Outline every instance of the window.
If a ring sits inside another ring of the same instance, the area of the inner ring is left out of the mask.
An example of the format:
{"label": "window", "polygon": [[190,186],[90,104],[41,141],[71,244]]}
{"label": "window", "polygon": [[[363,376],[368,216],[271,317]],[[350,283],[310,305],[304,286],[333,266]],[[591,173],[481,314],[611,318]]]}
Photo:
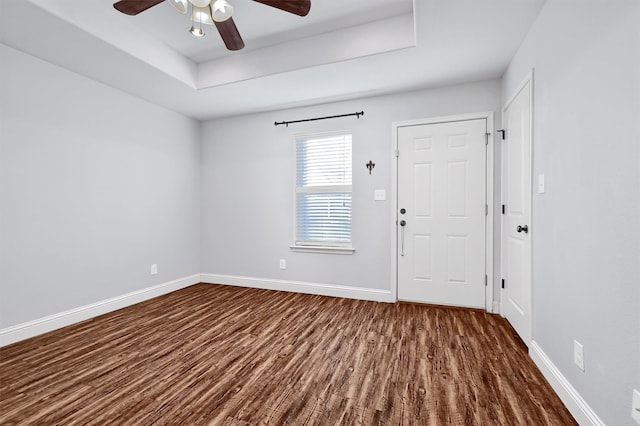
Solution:
{"label": "window", "polygon": [[296,143],[296,222],[295,226],[296,240],[292,249],[309,249],[336,251],[354,252],[351,247],[352,169],[352,134],[343,132],[308,136],[297,138]]}

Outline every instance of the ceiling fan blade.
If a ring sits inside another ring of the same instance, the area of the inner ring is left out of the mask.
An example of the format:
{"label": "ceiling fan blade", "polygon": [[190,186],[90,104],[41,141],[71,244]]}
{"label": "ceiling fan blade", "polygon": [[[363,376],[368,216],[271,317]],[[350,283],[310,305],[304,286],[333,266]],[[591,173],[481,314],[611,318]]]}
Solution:
{"label": "ceiling fan blade", "polygon": [[278,9],[301,16],[305,16],[309,13],[311,6],[311,0],[253,0],[255,1]]}
{"label": "ceiling fan blade", "polygon": [[125,14],[130,15],[136,15],[164,1],[165,0],[122,0],[113,4],[114,8],[119,11]]}
{"label": "ceiling fan blade", "polygon": [[236,51],[237,50],[241,50],[245,46],[241,36],[232,18],[230,18],[222,22],[215,22],[215,26],[216,26],[224,43],[228,50]]}

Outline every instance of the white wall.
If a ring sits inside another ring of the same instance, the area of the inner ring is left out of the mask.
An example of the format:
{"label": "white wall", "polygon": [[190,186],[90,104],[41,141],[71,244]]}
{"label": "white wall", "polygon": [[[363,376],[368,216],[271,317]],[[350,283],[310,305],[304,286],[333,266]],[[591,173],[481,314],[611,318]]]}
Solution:
{"label": "white wall", "polygon": [[[0,210],[0,329],[16,325],[165,282],[198,273],[200,237],[199,123],[0,44]],[[150,263],[158,263],[159,275],[149,276]]]}
{"label": "white wall", "polygon": [[[546,178],[546,193],[533,195],[533,338],[560,371],[607,425],[633,425],[630,415],[632,388],[640,389],[640,43],[640,2],[633,0],[568,2],[549,0],[503,78],[503,102],[509,96],[531,68],[535,68],[534,85],[534,177],[543,172]],[[575,338],[584,345],[585,373],[573,365],[572,343]]]}
{"label": "white wall", "polygon": [[[385,189],[390,195],[392,155],[391,124],[396,121],[487,111],[499,112],[500,94],[500,81],[495,80],[478,83],[378,97],[210,121],[203,124],[202,164],[203,168],[203,242],[202,259],[203,273],[338,285],[390,291],[391,244],[390,231],[391,220],[390,201],[374,202],[374,189]],[[352,255],[294,253],[288,248],[293,242],[295,155],[294,139],[296,134],[310,133],[351,128],[353,132],[353,242],[356,252]],[[356,112],[363,110],[366,114],[358,120],[353,117],[275,127],[273,122]],[[370,176],[365,165],[370,159],[377,165]],[[287,270],[279,270],[279,259],[287,259]]]}

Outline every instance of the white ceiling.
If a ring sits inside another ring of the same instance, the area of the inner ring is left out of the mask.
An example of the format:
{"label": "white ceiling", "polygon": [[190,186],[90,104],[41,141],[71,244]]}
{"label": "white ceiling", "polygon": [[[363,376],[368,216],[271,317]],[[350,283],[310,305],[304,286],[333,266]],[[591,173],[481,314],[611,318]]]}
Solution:
{"label": "white ceiling", "polygon": [[[0,42],[160,105],[198,119],[207,119],[421,88],[427,88],[500,77],[543,5],[544,0],[314,0],[308,17],[300,17],[248,0],[231,0],[235,8],[234,19],[247,47],[240,52],[230,52],[225,49],[214,27],[206,27],[207,37],[198,40],[185,32],[190,18],[177,12],[165,2],[133,17],[121,14],[111,7],[113,0],[0,0]],[[24,32],[25,21],[37,31]]]}

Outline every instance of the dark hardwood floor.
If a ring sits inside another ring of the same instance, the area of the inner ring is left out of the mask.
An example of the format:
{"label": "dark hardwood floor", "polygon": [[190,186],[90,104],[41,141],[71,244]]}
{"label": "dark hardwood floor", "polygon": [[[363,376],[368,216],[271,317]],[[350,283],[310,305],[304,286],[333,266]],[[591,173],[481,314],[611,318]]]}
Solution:
{"label": "dark hardwood floor", "polygon": [[509,325],[501,317],[477,311],[401,303],[390,304],[214,285],[200,284],[0,349],[0,425],[27,424],[48,425],[173,424],[251,425],[264,424],[461,425],[571,425],[576,423],[530,359]]}

